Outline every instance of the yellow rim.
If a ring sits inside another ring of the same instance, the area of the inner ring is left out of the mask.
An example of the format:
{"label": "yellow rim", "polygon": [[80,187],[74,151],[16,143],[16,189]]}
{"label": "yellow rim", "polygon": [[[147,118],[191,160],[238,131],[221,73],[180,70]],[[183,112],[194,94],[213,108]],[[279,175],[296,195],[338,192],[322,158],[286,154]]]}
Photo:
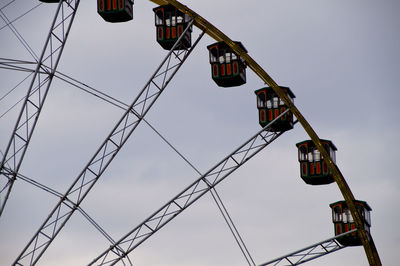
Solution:
{"label": "yellow rim", "polygon": [[171,4],[181,11],[190,16],[194,21],[194,25],[196,26],[217,41],[222,41],[229,45],[233,51],[243,58],[248,66],[250,68],[267,84],[274,89],[274,90],[290,109],[300,123],[303,127],[322,155],[326,160],[328,167],[332,173],[335,181],[337,184],[348,206],[354,219],[356,226],[370,265],[382,265],[371,235],[368,235],[364,228],[360,215],[356,210],[354,202],[355,198],[339,169],[333,162],[328,154],[323,147],[317,134],[313,129],[294,104],[280,88],[276,82],[253,60],[251,56],[242,49],[221,31],[214,26],[198,14],[186,6],[175,0],[149,0],[159,5]]}

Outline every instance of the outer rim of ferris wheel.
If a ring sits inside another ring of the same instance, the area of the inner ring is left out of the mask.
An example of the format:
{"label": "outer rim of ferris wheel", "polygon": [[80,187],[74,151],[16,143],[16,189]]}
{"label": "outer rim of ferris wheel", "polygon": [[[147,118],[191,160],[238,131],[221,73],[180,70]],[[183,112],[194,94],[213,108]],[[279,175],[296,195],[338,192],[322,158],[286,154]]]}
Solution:
{"label": "outer rim of ferris wheel", "polygon": [[326,160],[328,166],[333,175],[334,179],[338,186],[350,210],[355,222],[356,227],[370,265],[382,265],[376,248],[371,235],[370,235],[364,230],[361,218],[355,207],[354,202],[355,199],[348,185],[338,167],[333,162],[323,147],[317,134],[290,99],[286,95],[272,78],[239,46],[221,31],[195,12],[179,2],[175,0],[149,0],[159,5],[171,4],[181,11],[189,15],[194,20],[194,24],[199,28],[205,31],[209,36],[218,41],[223,41],[236,53],[243,58],[248,66],[267,84],[274,89],[274,90],[285,103],[296,117],[312,140],[322,155]]}
{"label": "outer rim of ferris wheel", "polygon": [[309,123],[290,99],[286,95],[278,85],[261,66],[257,64],[255,60],[244,50],[221,31],[197,13],[178,1],[174,0],[148,0],[159,5],[171,4],[181,11],[190,16],[194,21],[194,25],[203,30],[211,37],[217,41],[221,41],[225,43],[236,53],[245,60],[247,66],[253,70],[257,76],[258,76],[275,91],[288,107],[298,120],[315,145],[326,161],[329,169],[332,173],[333,177],[341,192],[349,208],[358,230],[358,234],[360,238],[370,265],[382,265],[379,255],[371,235],[364,229],[363,223],[354,203],[355,198],[344,177],[337,166],[334,163],[322,145],[320,139]]}

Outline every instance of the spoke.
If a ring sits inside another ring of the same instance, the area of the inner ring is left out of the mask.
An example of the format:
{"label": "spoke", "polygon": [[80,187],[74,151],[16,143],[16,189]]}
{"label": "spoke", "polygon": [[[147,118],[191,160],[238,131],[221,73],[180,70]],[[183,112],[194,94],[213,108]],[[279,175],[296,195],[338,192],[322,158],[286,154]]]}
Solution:
{"label": "spoke", "polygon": [[289,254],[283,256],[273,260],[259,265],[259,266],[274,265],[284,266],[285,265],[289,266],[290,265],[298,265],[329,254],[339,250],[346,247],[338,243],[337,239],[346,235],[351,234],[357,231],[356,229],[350,231],[325,240],[312,245]]}
{"label": "spoke", "polygon": [[[4,28],[10,26],[8,25],[15,22],[32,11],[44,3],[39,3],[24,13],[14,19],[2,27],[1,26],[0,31]],[[9,3],[10,5],[13,1]],[[5,7],[1,8],[1,11],[3,8]],[[6,4],[5,8],[7,6]]]}
{"label": "spoke", "polygon": [[[78,206],[67,198],[64,202],[64,203],[67,207],[71,209],[76,208],[89,223],[97,229],[100,233],[102,235],[111,243],[109,244],[115,244],[115,242],[111,236],[92,218],[91,219],[90,215],[79,206]],[[22,173],[18,173],[17,178],[42,190],[60,199],[63,197],[63,194],[45,185],[38,182],[33,179],[21,174]],[[8,168],[3,168],[6,173],[6,174],[11,175],[12,171]],[[118,247],[118,250],[121,250],[123,254],[123,252],[122,248]],[[130,261],[129,257],[128,260]]]}
{"label": "spoke", "polygon": [[[40,57],[37,61],[36,68],[32,76],[32,79],[23,102],[22,107],[10,139],[2,157],[0,167],[0,217],[4,209],[8,198],[10,194],[17,174],[21,165],[44,103],[64,47],[78,6],[80,1],[78,0],[60,1],[57,8],[50,30]],[[7,163],[11,164],[13,176],[10,178],[1,174],[1,170]],[[40,71],[41,67],[45,64],[51,65],[46,70],[46,74]],[[6,19],[4,15],[2,19]]]}
{"label": "spoke", "polygon": [[[188,49],[177,58],[172,52],[175,47],[172,48],[150,79],[139,94],[116,124],[104,141],[75,180],[49,215],[42,225],[16,260],[15,264],[24,264],[23,262],[32,264],[36,264],[45,251],[65,225],[77,208],[65,208],[67,199],[75,204],[73,206],[79,206],[123,146],[146,114],[150,109],[179,69],[188,57],[204,34],[203,32],[192,47]],[[119,247],[113,251],[120,256],[126,257],[126,253],[121,253]],[[170,61],[180,61],[172,69],[170,66]],[[180,44],[180,37],[175,46]],[[181,37],[185,36],[184,32]]]}
{"label": "spoke", "polygon": [[[255,265],[254,261],[244,242],[233,221],[221,199],[215,187],[211,192],[212,197],[223,217],[228,227],[246,260],[249,265]],[[112,97],[81,82],[58,71],[55,76],[63,81],[72,85],[98,98],[123,110],[129,109],[129,105]],[[198,169],[180,152],[176,148],[156,129],[145,119],[142,120],[176,153],[197,173],[201,176],[202,175]],[[27,62],[21,62],[17,60],[13,61],[10,64],[7,60],[3,59],[4,63],[0,57],[0,68],[2,64],[6,68],[22,71],[34,71],[27,68],[18,67],[19,65]],[[78,209],[82,214],[82,212],[78,207]],[[90,220],[89,218],[86,219]]]}
{"label": "spoke", "polygon": [[[78,206],[74,203],[68,199],[67,198],[65,202],[64,202],[70,209],[75,208],[79,211],[86,220],[100,232],[100,234],[104,236],[110,243],[111,244],[115,244],[115,242],[111,236],[92,218],[91,219],[90,215],[79,206]],[[63,196],[63,194],[45,185],[38,182],[31,178],[25,176],[19,173],[18,172],[17,178],[26,182],[36,187],[41,189],[46,192],[52,195],[61,199]],[[5,168],[5,169],[8,173],[12,173],[10,169]],[[124,251],[119,246],[118,249],[122,251],[122,254]],[[128,260],[130,261],[129,257]]]}
{"label": "spoke", "polygon": [[[199,199],[216,186],[223,180],[245,163],[285,132],[272,132],[268,131],[270,126],[282,116],[288,112],[288,109],[251,138],[213,167],[185,189],[149,217],[143,222],[117,241],[116,244],[120,245],[126,250],[128,254],[168,223]],[[125,257],[117,255],[115,251],[116,246],[111,246],[105,251],[91,262],[90,265],[114,265]]]}
{"label": "spoke", "polygon": [[39,60],[39,59],[33,50],[22,36],[14,26],[2,10],[0,10],[0,16],[2,19],[14,34],[20,42],[26,49],[31,55],[35,60],[37,63]]}

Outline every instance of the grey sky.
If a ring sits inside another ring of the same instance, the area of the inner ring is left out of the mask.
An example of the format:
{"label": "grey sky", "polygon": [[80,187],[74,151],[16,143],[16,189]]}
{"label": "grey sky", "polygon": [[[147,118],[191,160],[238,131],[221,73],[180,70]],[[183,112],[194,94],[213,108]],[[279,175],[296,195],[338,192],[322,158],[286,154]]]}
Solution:
{"label": "grey sky", "polygon": [[[197,1],[181,1],[203,16],[233,39],[242,42],[252,56],[280,85],[290,87],[296,96],[295,103],[322,139],[331,139],[337,147],[337,163],[357,199],[367,201],[372,208],[372,234],[384,265],[396,265],[400,241],[399,219],[400,183],[397,175],[399,127],[395,120],[399,114],[398,91],[400,63],[399,2],[395,0],[376,1],[280,0],[239,0]],[[257,263],[261,263],[333,236],[329,204],[343,198],[336,185],[308,186],[299,178],[296,143],[308,138],[305,132],[298,124],[220,184],[217,189]],[[254,90],[264,86],[260,79],[248,69],[246,85],[227,89],[217,87],[211,79],[206,46],[215,41],[205,36],[147,116],[147,120],[154,126],[202,172],[206,171],[250,137],[259,129]],[[153,4],[144,0],[135,0],[134,20],[123,24],[107,24],[96,12],[96,1],[82,1],[58,69],[62,72],[128,103],[132,101],[167,53],[155,41]],[[182,160],[145,124],[141,124],[109,167],[81,206],[116,240],[124,235],[197,178],[197,174]],[[20,172],[61,192],[65,192],[121,116],[123,112],[55,78]],[[137,265],[246,265],[244,260],[209,194],[196,203],[134,251],[131,256]],[[0,220],[0,265],[10,265],[56,204],[58,199],[18,180]],[[40,261],[39,265],[85,265],[110,245],[79,213],[75,213]],[[28,15],[13,24],[37,54],[40,54],[56,6],[43,4]],[[363,247],[351,247],[321,258],[308,265],[368,265]],[[0,57],[33,60],[7,27],[0,31]],[[5,150],[19,109],[0,119],[0,150]],[[28,74],[0,69],[0,97]],[[19,0],[3,10],[10,19],[34,6],[38,0]],[[28,81],[0,103],[0,114],[24,95]],[[1,0],[0,8],[10,1]],[[200,33],[195,28],[193,38]]]}

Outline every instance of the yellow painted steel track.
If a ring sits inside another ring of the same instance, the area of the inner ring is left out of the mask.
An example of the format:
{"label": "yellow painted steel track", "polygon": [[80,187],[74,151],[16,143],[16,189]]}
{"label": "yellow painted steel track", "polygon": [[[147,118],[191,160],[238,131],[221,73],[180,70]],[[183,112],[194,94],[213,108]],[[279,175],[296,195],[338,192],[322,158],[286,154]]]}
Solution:
{"label": "yellow painted steel track", "polygon": [[171,4],[181,11],[190,16],[194,21],[194,25],[196,26],[217,41],[222,41],[229,45],[233,51],[242,57],[245,61],[248,67],[252,69],[262,80],[272,88],[291,110],[325,159],[329,168],[333,175],[334,179],[338,186],[350,210],[354,220],[367,257],[370,265],[374,265],[378,266],[382,265],[376,247],[370,234],[365,230],[360,216],[356,209],[354,202],[355,198],[338,167],[334,164],[329,155],[323,147],[317,134],[313,129],[294,104],[286,95],[272,78],[263,70],[261,66],[256,63],[249,54],[236,44],[226,35],[198,14],[181,3],[175,0],[149,0],[159,5]]}

